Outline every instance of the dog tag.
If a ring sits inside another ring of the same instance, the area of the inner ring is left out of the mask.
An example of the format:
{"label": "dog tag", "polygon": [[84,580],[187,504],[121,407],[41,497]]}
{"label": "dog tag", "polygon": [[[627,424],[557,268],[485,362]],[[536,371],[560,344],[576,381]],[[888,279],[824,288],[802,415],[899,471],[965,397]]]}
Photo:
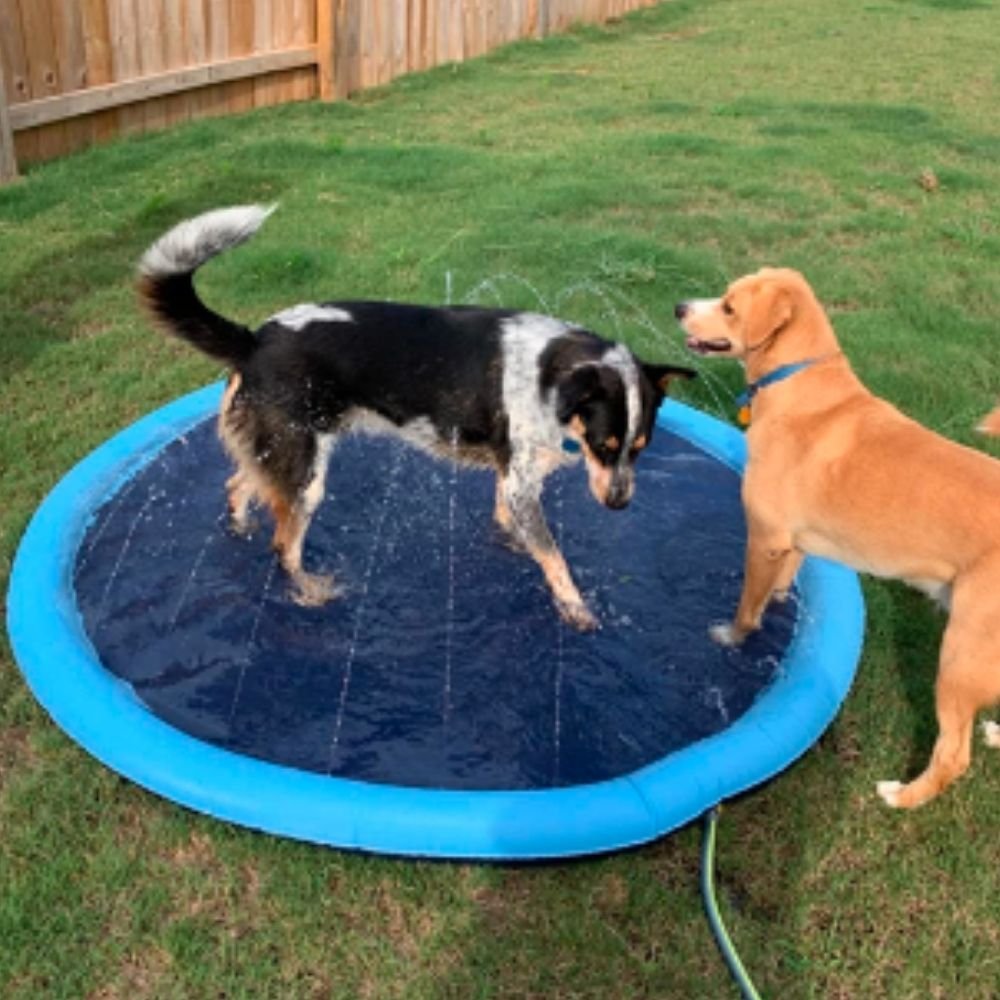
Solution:
{"label": "dog tag", "polygon": [[737,416],[738,423],[743,427],[748,427],[751,422],[751,408],[749,405],[745,405],[739,408]]}

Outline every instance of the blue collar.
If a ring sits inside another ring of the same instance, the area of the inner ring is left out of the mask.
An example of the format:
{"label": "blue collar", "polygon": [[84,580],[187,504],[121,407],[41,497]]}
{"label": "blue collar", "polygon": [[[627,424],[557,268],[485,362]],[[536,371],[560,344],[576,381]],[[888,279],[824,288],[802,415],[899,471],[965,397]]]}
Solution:
{"label": "blue collar", "polygon": [[772,384],[782,381],[826,358],[811,358],[803,361],[782,365],[768,373],[754,383],[750,383],[747,387],[736,399],[737,405],[742,408],[749,406],[755,395],[761,390]]}

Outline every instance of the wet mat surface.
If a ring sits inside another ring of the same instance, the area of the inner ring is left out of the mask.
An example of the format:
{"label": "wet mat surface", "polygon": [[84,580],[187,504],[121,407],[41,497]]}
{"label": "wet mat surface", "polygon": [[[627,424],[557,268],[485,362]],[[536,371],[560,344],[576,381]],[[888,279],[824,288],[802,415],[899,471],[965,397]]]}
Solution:
{"label": "wet mat surface", "polygon": [[718,649],[707,637],[707,625],[730,615],[740,592],[744,527],[737,474],[662,427],[639,462],[636,498],[626,511],[608,511],[591,500],[582,466],[558,472],[546,481],[545,504],[550,524],[584,595],[604,626],[595,634],[580,635],[561,624],[536,564],[505,547],[492,523],[493,475],[435,460],[388,439],[356,437],[342,442],[332,459],[326,495],[306,539],[305,567],[334,574],[346,592],[323,609],[300,608],[289,599],[287,582],[270,551],[267,514],[251,538],[236,537],[225,528],[224,482],[230,472],[209,420],[172,443],[98,511],[79,549],[73,580],[84,625],[104,667],[129,682],[151,711],[173,726],[220,747],[289,766],[371,782],[452,789],[522,789],[584,784],[625,774],[724,728],[741,715],[774,678],[795,623],[796,601],[768,614],[765,628],[739,651]]}

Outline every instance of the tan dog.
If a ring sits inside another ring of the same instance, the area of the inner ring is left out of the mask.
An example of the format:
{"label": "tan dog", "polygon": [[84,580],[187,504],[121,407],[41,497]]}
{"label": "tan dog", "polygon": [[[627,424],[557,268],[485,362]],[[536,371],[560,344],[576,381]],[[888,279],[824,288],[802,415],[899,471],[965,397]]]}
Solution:
{"label": "tan dog", "polygon": [[[951,611],[942,645],[936,689],[939,734],[927,770],[910,783],[879,782],[878,793],[892,806],[911,808],[930,800],[963,773],[970,763],[972,731],[976,712],[1000,700],[1000,462],[930,432],[866,390],[844,357],[825,313],[802,275],[790,270],[766,269],[734,282],[720,299],[683,302],[675,310],[693,352],[742,359],[752,400],[752,421],[747,434],[749,457],[742,489],[748,530],[744,586],[734,622],[711,629],[716,641],[736,645],[758,626],[769,599],[785,595],[806,553],[826,557],[878,576],[900,579],[930,595]],[[986,743],[1000,748],[1000,725],[985,723]],[[982,430],[1000,432],[1000,408],[983,423]]]}

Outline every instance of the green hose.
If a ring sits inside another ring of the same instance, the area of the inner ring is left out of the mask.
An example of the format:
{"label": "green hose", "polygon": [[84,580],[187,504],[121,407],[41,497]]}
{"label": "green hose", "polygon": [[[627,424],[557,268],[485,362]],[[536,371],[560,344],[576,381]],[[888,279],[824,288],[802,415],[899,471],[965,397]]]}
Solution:
{"label": "green hose", "polygon": [[726,963],[745,1000],[761,1000],[760,995],[753,984],[741,960],[723,923],[715,893],[714,869],[715,861],[716,829],[721,806],[717,805],[704,814],[704,830],[702,854],[701,886],[704,906],[714,937]]}

